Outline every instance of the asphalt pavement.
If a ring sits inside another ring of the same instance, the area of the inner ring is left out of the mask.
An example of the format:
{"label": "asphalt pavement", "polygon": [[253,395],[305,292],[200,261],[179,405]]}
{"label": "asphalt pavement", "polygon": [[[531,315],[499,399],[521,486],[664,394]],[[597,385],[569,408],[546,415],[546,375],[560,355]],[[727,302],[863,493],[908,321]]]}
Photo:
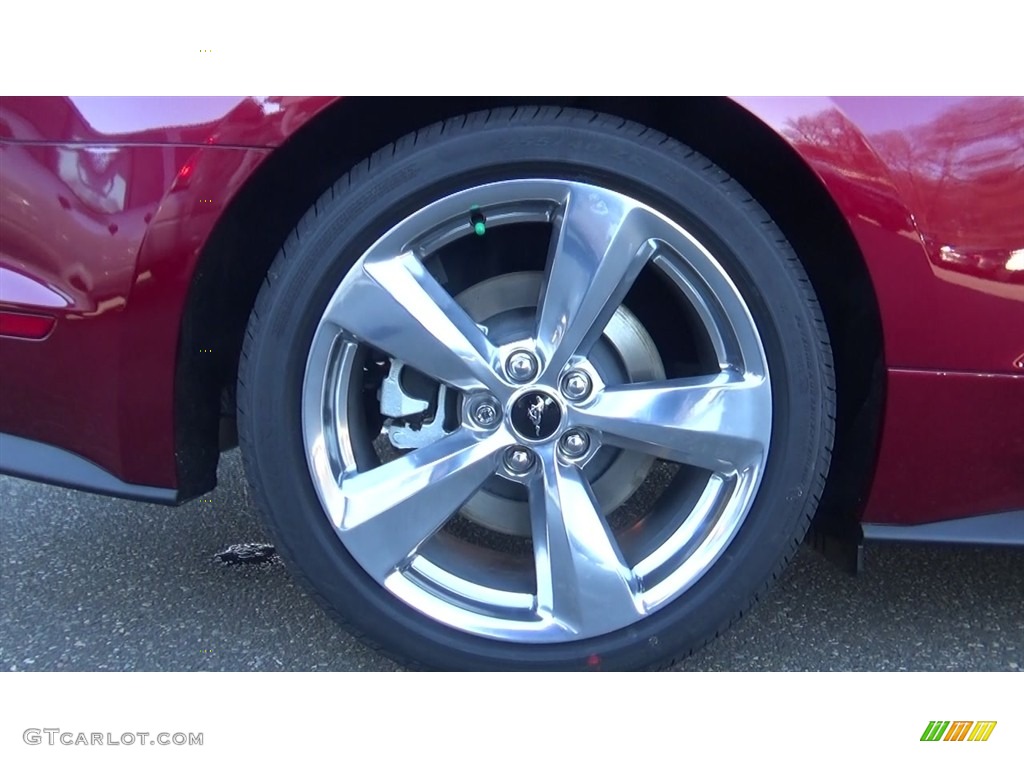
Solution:
{"label": "asphalt pavement", "polygon": [[[364,646],[333,623],[299,590],[277,557],[264,558],[266,541],[247,490],[237,450],[222,457],[218,490],[179,509],[142,505],[0,476],[0,670],[396,670],[398,666]],[[810,549],[804,549],[768,595],[725,636],[675,667],[680,670],[1017,670],[1024,668],[1024,550],[880,544],[866,547],[864,574],[851,577]]]}

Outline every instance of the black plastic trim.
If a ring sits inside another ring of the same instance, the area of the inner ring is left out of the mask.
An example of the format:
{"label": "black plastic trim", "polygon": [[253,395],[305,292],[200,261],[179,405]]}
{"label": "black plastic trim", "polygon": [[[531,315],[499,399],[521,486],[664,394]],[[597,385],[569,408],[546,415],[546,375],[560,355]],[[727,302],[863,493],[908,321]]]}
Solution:
{"label": "black plastic trim", "polygon": [[864,540],[877,541],[920,542],[967,544],[1024,546],[1024,509],[937,522],[911,525],[863,524]]}
{"label": "black plastic trim", "polygon": [[166,505],[175,505],[183,501],[177,489],[136,485],[123,482],[91,461],[64,449],[0,432],[0,473],[37,481],[100,494]]}

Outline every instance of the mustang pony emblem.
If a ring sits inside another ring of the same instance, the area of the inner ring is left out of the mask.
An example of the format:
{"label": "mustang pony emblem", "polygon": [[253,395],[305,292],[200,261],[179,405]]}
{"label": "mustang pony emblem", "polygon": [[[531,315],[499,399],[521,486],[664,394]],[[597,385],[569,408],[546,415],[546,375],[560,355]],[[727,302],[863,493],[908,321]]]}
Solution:
{"label": "mustang pony emblem", "polygon": [[540,436],[544,410],[548,405],[553,404],[552,398],[538,394],[528,408],[527,414],[529,419],[534,426],[537,436]]}

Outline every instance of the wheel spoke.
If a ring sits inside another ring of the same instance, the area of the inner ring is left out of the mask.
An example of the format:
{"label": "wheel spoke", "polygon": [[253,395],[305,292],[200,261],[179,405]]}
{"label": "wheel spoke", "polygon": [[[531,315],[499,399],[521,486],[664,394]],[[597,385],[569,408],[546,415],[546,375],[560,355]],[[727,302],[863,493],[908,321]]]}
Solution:
{"label": "wheel spoke", "polygon": [[544,287],[541,292],[537,331],[538,348],[546,363],[548,375],[554,378],[574,354],[585,354],[604,329],[654,249],[648,240],[662,225],[653,213],[610,191],[574,184],[555,224]]}
{"label": "wheel spoke", "polygon": [[496,394],[506,390],[495,372],[498,365],[498,353],[478,326],[428,272],[414,254],[408,252],[394,257],[367,259],[346,278],[327,311],[325,318],[366,342],[441,382],[464,391],[484,386]]}
{"label": "wheel spoke", "polygon": [[596,505],[588,482],[578,467],[559,464],[550,445],[540,451],[541,467],[531,482],[529,494],[536,569],[538,610],[577,635],[592,636],[624,626],[638,619],[643,611],[637,596],[637,580],[623,558],[612,533]]}
{"label": "wheel spoke", "polygon": [[418,547],[447,521],[459,508],[497,469],[498,451],[511,442],[501,431],[483,440],[465,430],[460,430],[436,442],[369,471],[344,477],[341,483],[339,496],[328,505],[332,521],[350,552],[373,577],[382,578],[401,566]]}
{"label": "wheel spoke", "polygon": [[574,411],[573,423],[600,431],[606,444],[640,451],[666,459],[728,474],[742,471],[760,462],[766,454],[771,426],[771,396],[767,379],[728,371],[712,376],[611,387],[600,393],[592,404]]}

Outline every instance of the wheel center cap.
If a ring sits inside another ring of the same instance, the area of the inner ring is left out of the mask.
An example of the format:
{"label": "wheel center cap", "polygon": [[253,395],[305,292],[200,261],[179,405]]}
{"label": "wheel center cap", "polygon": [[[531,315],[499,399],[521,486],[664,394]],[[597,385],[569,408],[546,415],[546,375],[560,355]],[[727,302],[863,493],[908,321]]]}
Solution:
{"label": "wheel center cap", "polygon": [[518,435],[529,441],[537,441],[549,439],[556,431],[562,420],[562,410],[555,398],[544,392],[533,390],[522,395],[515,401],[510,413],[510,421]]}

